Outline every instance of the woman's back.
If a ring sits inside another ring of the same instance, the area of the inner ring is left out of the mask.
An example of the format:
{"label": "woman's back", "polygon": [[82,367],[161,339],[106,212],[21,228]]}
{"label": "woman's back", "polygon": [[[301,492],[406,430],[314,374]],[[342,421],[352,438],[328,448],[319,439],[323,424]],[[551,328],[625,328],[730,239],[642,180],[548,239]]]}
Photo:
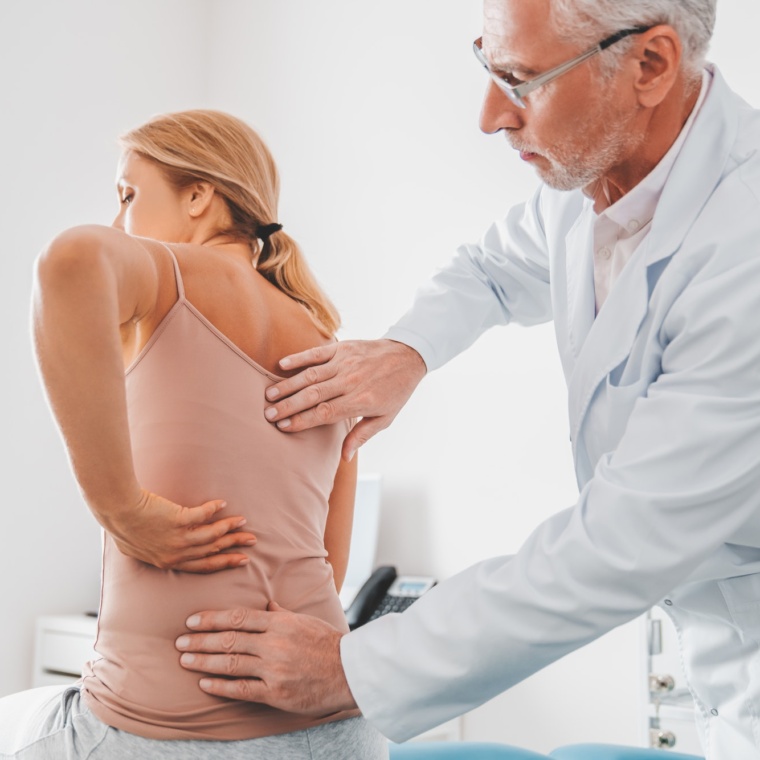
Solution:
{"label": "woman's back", "polygon": [[175,268],[176,282],[163,271],[158,299],[157,322],[125,342],[137,353],[125,373],[130,432],[136,473],[142,487],[184,505],[218,498],[227,500],[229,513],[245,515],[259,542],[247,552],[251,561],[236,569],[204,576],[161,570],[121,554],[106,534],[104,546],[102,593],[97,650],[102,657],[90,665],[83,685],[88,705],[105,723],[146,737],[168,739],[241,739],[298,730],[320,722],[249,703],[232,702],[207,695],[198,688],[198,676],[181,668],[173,641],[186,630],[184,620],[196,610],[241,606],[264,609],[271,599],[288,609],[314,615],[345,631],[346,627],[324,544],[325,523],[346,424],[327,426],[296,434],[283,434],[264,419],[264,389],[278,377],[270,372],[279,357],[324,340],[302,307],[265,281],[249,266],[221,252],[195,246],[178,247],[178,266],[168,252],[156,257],[159,268]]}

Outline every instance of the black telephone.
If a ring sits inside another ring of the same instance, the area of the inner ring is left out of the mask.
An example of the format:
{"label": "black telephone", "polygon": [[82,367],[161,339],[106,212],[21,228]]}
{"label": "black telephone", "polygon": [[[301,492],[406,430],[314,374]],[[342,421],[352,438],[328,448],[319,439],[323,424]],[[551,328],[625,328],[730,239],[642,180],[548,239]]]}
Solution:
{"label": "black telephone", "polygon": [[345,613],[350,631],[374,619],[390,612],[401,612],[437,583],[433,578],[418,576],[398,576],[394,566],[380,566],[372,574],[362,587]]}

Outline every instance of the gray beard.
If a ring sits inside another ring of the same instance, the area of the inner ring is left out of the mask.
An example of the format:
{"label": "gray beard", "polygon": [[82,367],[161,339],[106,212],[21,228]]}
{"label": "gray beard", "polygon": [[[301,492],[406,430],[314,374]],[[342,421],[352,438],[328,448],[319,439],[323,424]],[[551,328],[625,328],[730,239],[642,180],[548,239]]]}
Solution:
{"label": "gray beard", "polygon": [[[556,190],[567,191],[583,188],[600,181],[609,170],[634,153],[641,143],[641,139],[630,127],[631,118],[618,117],[615,123],[603,135],[600,143],[596,145],[590,155],[580,155],[577,150],[564,148],[560,146],[539,154],[550,162],[549,169],[537,168],[538,175],[545,184]],[[521,145],[518,137],[512,137],[507,133],[507,138],[513,148],[530,152],[530,147]],[[583,124],[579,124],[577,128],[580,132],[591,120],[587,118]]]}

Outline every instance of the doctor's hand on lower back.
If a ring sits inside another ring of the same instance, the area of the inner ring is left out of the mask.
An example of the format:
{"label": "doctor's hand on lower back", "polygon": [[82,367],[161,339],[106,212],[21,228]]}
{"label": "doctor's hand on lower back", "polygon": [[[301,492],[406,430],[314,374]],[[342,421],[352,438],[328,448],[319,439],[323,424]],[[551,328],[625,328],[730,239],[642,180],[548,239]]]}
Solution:
{"label": "doctor's hand on lower back", "polygon": [[93,512],[123,554],[160,568],[196,573],[208,573],[238,567],[250,559],[236,548],[252,546],[256,540],[255,535],[240,530],[246,521],[240,516],[216,517],[226,504],[221,500],[214,500],[195,507],[183,507],[157,495],[141,489],[135,503],[118,510],[99,511],[93,507]]}
{"label": "doctor's hand on lower back", "polygon": [[378,432],[389,426],[426,373],[426,366],[419,353],[407,345],[388,339],[366,341],[344,341],[317,347],[283,358],[279,365],[285,370],[302,369],[299,373],[268,388],[265,396],[272,405],[265,409],[265,417],[284,432],[298,432],[305,429],[350,418],[362,418],[345,439],[342,452],[344,459],[350,460],[357,449]]}
{"label": "doctor's hand on lower back", "polygon": [[343,671],[340,655],[341,632],[320,619],[307,615],[288,612],[272,602],[267,611],[243,609],[197,613],[185,621],[189,629],[199,632],[182,635],[177,639],[176,646],[182,653],[180,663],[187,669],[204,674],[199,683],[201,689],[210,694],[233,699],[263,703],[282,710],[313,716],[320,716],[356,707]]}

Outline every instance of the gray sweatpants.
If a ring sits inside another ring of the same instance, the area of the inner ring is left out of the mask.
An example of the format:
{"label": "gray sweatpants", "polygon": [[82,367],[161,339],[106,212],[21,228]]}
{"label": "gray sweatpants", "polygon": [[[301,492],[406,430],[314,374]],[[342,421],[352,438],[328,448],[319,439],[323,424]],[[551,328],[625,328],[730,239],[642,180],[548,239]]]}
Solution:
{"label": "gray sweatpants", "polygon": [[161,740],[148,739],[109,727],[92,714],[81,698],[79,685],[67,687],[55,686],[38,688],[0,699],[0,760],[343,760],[388,760],[388,741],[362,718],[352,718],[286,734],[239,741]]}

